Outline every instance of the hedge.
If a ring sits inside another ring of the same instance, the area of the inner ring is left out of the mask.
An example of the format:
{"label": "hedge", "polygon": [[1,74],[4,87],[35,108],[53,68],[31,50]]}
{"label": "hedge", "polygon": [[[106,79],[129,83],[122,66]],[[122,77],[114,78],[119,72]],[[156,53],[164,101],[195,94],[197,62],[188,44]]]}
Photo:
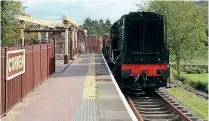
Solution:
{"label": "hedge", "polygon": [[[181,70],[181,71],[186,72],[189,74],[195,74],[204,73],[208,73],[208,65],[182,65],[180,66]],[[171,67],[174,69],[176,69],[176,64],[171,64]]]}
{"label": "hedge", "polygon": [[[171,69],[171,75],[173,75],[174,79],[177,80],[181,81],[183,84],[188,85],[194,88],[203,92],[208,93],[208,83],[206,82],[201,81],[197,80],[190,80],[187,76],[183,75],[180,75],[179,80],[177,77],[177,71],[175,69]],[[200,70],[199,71],[200,73]]]}
{"label": "hedge", "polygon": [[182,83],[190,86],[194,88],[203,92],[208,93],[208,83],[206,82],[201,81],[197,80],[191,80],[187,77],[184,75],[180,75],[179,79]]}

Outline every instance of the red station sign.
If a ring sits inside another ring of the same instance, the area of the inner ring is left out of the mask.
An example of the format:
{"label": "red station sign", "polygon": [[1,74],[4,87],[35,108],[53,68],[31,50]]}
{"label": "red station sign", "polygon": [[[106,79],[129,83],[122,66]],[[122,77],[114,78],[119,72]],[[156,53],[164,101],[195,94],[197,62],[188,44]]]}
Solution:
{"label": "red station sign", "polygon": [[6,56],[6,80],[9,80],[15,77],[24,73],[25,73],[25,49],[23,49],[19,50],[7,51]]}

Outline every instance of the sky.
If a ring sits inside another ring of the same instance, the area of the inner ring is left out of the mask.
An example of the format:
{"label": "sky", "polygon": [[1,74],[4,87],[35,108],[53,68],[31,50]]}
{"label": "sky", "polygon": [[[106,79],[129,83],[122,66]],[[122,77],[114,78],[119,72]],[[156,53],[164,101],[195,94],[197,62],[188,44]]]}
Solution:
{"label": "sky", "polygon": [[137,11],[138,9],[136,5],[136,4],[140,4],[144,2],[146,2],[146,0],[142,1],[143,0],[20,0],[24,3],[22,4],[27,7],[26,9],[26,13],[30,14],[33,18],[42,20],[46,20],[50,22],[57,23],[61,23],[61,21],[62,15],[66,15],[70,17],[74,20],[75,20],[77,24],[83,24],[83,22],[86,17],[91,17],[89,18],[100,20],[98,19],[102,18],[106,20],[108,18],[110,19],[112,23],[119,19],[122,15],[126,14],[132,11]]}

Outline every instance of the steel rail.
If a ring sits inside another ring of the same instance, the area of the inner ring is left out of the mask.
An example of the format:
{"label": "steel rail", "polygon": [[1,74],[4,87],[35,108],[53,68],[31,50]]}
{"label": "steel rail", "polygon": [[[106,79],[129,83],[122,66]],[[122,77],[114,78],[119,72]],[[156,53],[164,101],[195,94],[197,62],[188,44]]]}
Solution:
{"label": "steel rail", "polygon": [[128,95],[124,96],[126,97],[129,104],[132,109],[138,120],[139,121],[144,121],[144,120],[141,115],[140,113],[136,108],[134,104]]}
{"label": "steel rail", "polygon": [[158,91],[154,91],[167,103],[164,103],[168,105],[166,106],[168,106],[176,113],[180,116],[180,118],[184,120],[185,121],[193,121],[189,118],[178,109],[172,104],[165,99]]}

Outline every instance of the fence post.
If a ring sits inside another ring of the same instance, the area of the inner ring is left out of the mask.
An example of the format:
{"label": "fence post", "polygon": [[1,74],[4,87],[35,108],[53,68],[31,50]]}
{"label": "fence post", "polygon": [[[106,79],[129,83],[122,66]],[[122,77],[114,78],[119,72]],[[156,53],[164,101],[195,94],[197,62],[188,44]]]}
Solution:
{"label": "fence post", "polygon": [[32,74],[33,82],[32,80],[33,84],[33,88],[32,92],[34,92],[35,86],[35,80],[34,71],[35,73],[34,68],[34,45],[32,43]]}
{"label": "fence post", "polygon": [[49,76],[49,63],[48,60],[49,62],[48,57],[48,40],[47,43],[47,80]]}
{"label": "fence post", "polygon": [[40,82],[41,80],[40,84],[42,84],[43,80],[42,79],[42,68],[41,70],[42,66],[42,61],[41,57],[42,59],[41,53],[42,49],[41,45],[42,45],[40,40]]}
{"label": "fence post", "polygon": [[[24,101],[23,100],[23,74],[21,74],[21,98],[20,102]],[[21,46],[21,49],[25,48],[23,47],[25,46]],[[26,50],[25,52],[25,57],[26,55]],[[25,61],[25,65],[26,67],[26,63]]]}
{"label": "fence post", "polygon": [[7,77],[6,73],[7,69],[6,71],[7,66],[6,68],[7,64],[6,66],[7,56],[7,52],[8,48],[6,46],[5,48],[5,61],[4,59],[5,63],[4,61],[5,65],[4,70],[5,72],[4,77],[5,75],[4,79],[5,83],[5,105],[4,114],[5,112],[4,116],[6,116],[7,108],[7,94],[6,96],[7,90],[6,91],[7,87],[6,89],[7,84],[6,75]]}
{"label": "fence post", "polygon": [[54,39],[54,72],[55,74],[56,65],[55,52],[56,47],[56,43],[55,40],[57,39]]}

